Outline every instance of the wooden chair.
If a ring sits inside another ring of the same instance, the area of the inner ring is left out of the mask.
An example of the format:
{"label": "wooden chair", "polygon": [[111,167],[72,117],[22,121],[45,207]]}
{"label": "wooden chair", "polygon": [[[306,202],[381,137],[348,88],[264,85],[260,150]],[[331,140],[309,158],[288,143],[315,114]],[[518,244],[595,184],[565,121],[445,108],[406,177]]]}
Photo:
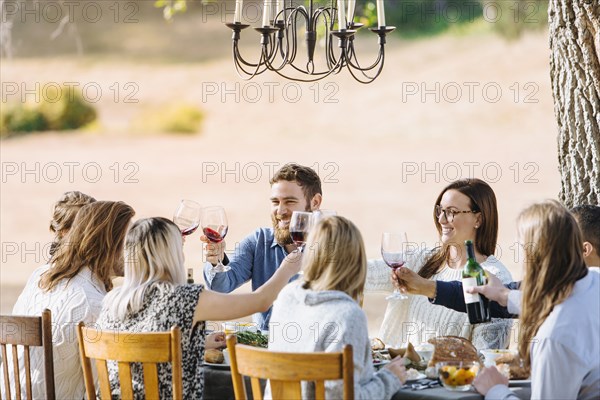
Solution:
{"label": "wooden chair", "polygon": [[236,400],[247,400],[247,396],[243,376],[251,377],[252,395],[255,400],[263,399],[263,395],[260,383],[260,379],[269,379],[273,399],[302,399],[301,381],[315,382],[315,399],[325,399],[325,381],[343,379],[343,398],[349,400],[354,398],[354,367],[352,345],[346,345],[342,352],[334,353],[321,352],[309,353],[293,353],[275,352],[264,349],[238,344],[235,335],[228,335],[227,340],[227,345],[230,355],[231,372]]}
{"label": "wooden chair", "polygon": [[[52,342],[51,311],[45,308],[41,316],[22,316],[0,315],[0,341],[3,363],[3,371],[5,387],[5,394],[8,399],[16,398],[22,399],[20,380],[20,369],[18,357],[18,346],[23,346],[26,390],[26,399],[32,399],[32,393],[30,347],[42,347],[43,354],[45,387],[45,395],[47,399],[55,400],[55,389]],[[10,361],[7,356],[7,345],[11,346],[13,370],[13,381],[15,393],[13,398],[10,386],[9,369]]]}
{"label": "wooden chair", "polygon": [[132,333],[120,331],[98,330],[85,326],[81,321],[78,326],[78,337],[80,354],[88,400],[96,400],[96,392],[90,359],[95,359],[97,368],[101,399],[111,399],[111,390],[108,370],[106,360],[116,361],[118,365],[121,398],[130,399],[134,397],[132,381],[132,372],[130,363],[142,363],[143,369],[144,387],[146,398],[160,398],[157,363],[163,363],[172,362],[172,392],[174,400],[183,400],[181,340],[180,328],[174,325],[169,332]]}

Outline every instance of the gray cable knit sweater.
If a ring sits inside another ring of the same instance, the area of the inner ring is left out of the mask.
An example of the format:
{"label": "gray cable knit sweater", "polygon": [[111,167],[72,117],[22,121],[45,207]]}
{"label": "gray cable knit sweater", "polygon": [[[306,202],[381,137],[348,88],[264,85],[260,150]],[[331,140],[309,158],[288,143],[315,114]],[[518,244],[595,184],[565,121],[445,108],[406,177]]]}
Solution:
{"label": "gray cable knit sweater", "polygon": [[[401,388],[401,382],[393,373],[385,369],[375,372],[373,365],[366,316],[357,303],[348,295],[339,291],[315,291],[302,289],[303,281],[289,283],[280,293],[274,304],[271,319],[269,350],[288,352],[315,352],[319,351],[334,352],[341,351],[346,344],[353,345],[355,397],[359,399],[388,399]],[[343,386],[341,381],[326,381],[326,399],[341,399],[343,392]],[[314,398],[314,384],[303,383],[303,398],[308,399]],[[270,398],[270,391],[268,387],[264,398]]]}

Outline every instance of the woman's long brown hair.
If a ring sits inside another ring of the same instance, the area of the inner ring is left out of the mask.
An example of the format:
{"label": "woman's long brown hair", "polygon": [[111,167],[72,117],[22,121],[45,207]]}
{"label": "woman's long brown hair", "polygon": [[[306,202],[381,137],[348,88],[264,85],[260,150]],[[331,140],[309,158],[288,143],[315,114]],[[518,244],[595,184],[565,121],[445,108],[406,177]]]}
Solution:
{"label": "woman's long brown hair", "polygon": [[106,290],[110,290],[112,286],[111,278],[119,271],[123,270],[124,241],[129,223],[134,214],[134,210],[128,205],[122,202],[98,201],[82,207],[77,214],[71,228],[60,244],[50,261],[52,266],[42,277],[39,284],[40,288],[46,291],[52,290],[62,279],[70,279],[77,275],[83,267],[88,267],[99,280],[104,283]]}
{"label": "woman's long brown hair", "polygon": [[[498,215],[496,198],[492,189],[487,183],[479,179],[473,178],[471,179],[462,179],[451,183],[443,189],[436,200],[432,213],[435,225],[439,235],[441,236],[442,228],[435,213],[435,206],[439,205],[444,194],[449,190],[456,190],[466,196],[470,199],[470,209],[481,213],[481,219],[479,228],[477,230],[474,244],[477,251],[481,254],[487,256],[494,254],[496,249],[498,230]],[[419,275],[428,279],[437,273],[445,262],[447,262],[450,256],[449,248],[453,243],[449,243],[437,248],[419,271]],[[454,245],[462,246],[462,244],[455,244]]]}
{"label": "woman's long brown hair", "polygon": [[524,246],[524,274],[521,287],[522,293],[519,339],[518,345],[520,354],[528,367],[530,364],[530,356],[531,340],[537,333],[542,324],[555,307],[569,297],[576,282],[588,273],[584,260],[582,250],[583,239],[576,221],[570,212],[555,200],[549,200],[544,202],[532,205],[523,211],[518,218],[518,227],[520,240]]}

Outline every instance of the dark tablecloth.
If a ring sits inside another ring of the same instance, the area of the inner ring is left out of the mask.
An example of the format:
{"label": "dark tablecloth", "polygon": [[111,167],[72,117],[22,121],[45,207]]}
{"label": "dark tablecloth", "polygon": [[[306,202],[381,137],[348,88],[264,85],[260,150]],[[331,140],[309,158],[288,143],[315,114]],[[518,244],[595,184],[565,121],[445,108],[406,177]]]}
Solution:
{"label": "dark tablecloth", "polygon": [[[221,367],[213,367],[205,366],[204,377],[205,381],[204,392],[204,400],[219,400],[234,399],[234,394],[230,371]],[[402,389],[393,396],[392,400],[452,400],[456,399],[467,400],[482,400],[483,396],[473,391],[461,392],[455,392],[439,387],[415,391],[408,389]],[[524,387],[510,387],[520,399],[528,400],[530,397],[530,388],[526,386]],[[249,399],[253,399],[249,379],[246,379],[246,389]]]}

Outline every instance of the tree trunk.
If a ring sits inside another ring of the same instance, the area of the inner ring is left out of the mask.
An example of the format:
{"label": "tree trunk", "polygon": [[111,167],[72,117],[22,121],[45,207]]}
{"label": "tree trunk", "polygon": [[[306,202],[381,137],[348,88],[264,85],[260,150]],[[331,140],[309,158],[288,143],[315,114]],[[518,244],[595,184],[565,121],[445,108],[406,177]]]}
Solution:
{"label": "tree trunk", "polygon": [[550,69],[555,109],[559,130],[558,139],[559,167],[562,178],[560,200],[568,207],[581,204],[600,204],[600,4],[599,0],[551,0],[549,7],[550,45],[551,50]]}

